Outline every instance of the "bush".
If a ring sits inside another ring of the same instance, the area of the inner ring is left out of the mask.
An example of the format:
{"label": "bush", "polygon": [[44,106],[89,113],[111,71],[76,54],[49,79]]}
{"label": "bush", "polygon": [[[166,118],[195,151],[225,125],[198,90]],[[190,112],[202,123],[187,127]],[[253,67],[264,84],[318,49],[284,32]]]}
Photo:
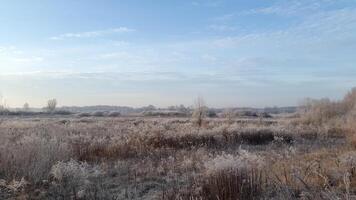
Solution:
{"label": "bush", "polygon": [[89,113],[79,113],[75,115],[78,117],[89,117],[92,115]]}
{"label": "bush", "polygon": [[53,114],[60,115],[69,115],[74,114],[72,112],[64,110],[56,110],[58,111],[54,111]]}
{"label": "bush", "polygon": [[245,143],[252,145],[256,145],[267,144],[273,141],[275,136],[274,137],[274,133],[270,130],[266,130],[254,130],[250,132],[242,132],[240,135],[241,140]]}
{"label": "bush", "polygon": [[323,128],[327,127],[326,134],[331,137],[339,137],[335,134],[340,134],[340,137],[343,137],[345,133],[349,133],[349,135],[356,133],[354,124],[356,124],[356,88],[353,88],[342,100],[338,101],[332,101],[328,99],[315,100],[307,99],[301,107],[301,117],[297,123],[305,124]]}
{"label": "bush", "polygon": [[307,99],[306,101],[302,107],[305,109],[303,114],[302,117],[303,122],[307,124],[317,125],[321,125],[330,121],[331,120],[341,116],[345,114],[345,111],[341,108],[343,108],[343,106],[341,102],[333,102],[328,99],[314,100]]}
{"label": "bush", "polygon": [[350,116],[354,112],[356,103],[356,88],[354,88],[340,101],[332,101],[328,99],[315,100],[311,99],[306,99],[302,106],[301,105],[302,110],[301,110],[303,114],[302,117],[303,122],[309,124],[320,125],[339,118],[346,118]]}
{"label": "bush", "polygon": [[266,185],[266,180],[261,170],[265,164],[261,157],[244,150],[239,150],[239,154],[234,156],[230,154],[222,154],[215,157],[205,163],[206,172],[203,178],[201,197],[203,199],[211,200],[222,199],[222,200],[239,199],[243,200],[256,199],[262,195]]}
{"label": "bush", "polygon": [[113,112],[109,112],[108,115],[110,117],[117,117],[121,116],[121,113],[119,112],[111,111]]}
{"label": "bush", "polygon": [[208,200],[252,200],[259,199],[263,194],[264,190],[266,186],[266,180],[263,175],[261,171],[257,170],[253,170],[249,171],[240,170],[234,169],[236,170],[230,170],[222,171],[216,174],[210,175],[202,185],[202,191],[201,198]]}
{"label": "bush", "polygon": [[92,112],[92,116],[98,117],[102,117],[106,114],[105,113],[101,111],[97,111],[93,113]]}
{"label": "bush", "polygon": [[84,162],[80,162],[73,160],[66,162],[59,162],[54,165],[51,170],[51,175],[53,179],[53,183],[51,189],[50,187],[49,195],[56,198],[61,197],[64,199],[76,199],[84,197],[87,189],[90,183],[90,179],[98,177],[102,172],[98,167],[93,167]]}

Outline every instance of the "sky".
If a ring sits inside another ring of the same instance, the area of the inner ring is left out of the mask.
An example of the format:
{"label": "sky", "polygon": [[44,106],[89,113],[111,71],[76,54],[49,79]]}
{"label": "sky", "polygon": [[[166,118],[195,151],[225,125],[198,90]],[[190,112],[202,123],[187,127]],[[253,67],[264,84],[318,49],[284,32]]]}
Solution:
{"label": "sky", "polygon": [[0,91],[1,102],[11,107],[20,107],[27,101],[31,107],[44,107],[48,99],[56,98],[60,106],[101,105],[143,106],[151,104],[160,107],[183,104],[188,106],[193,104],[195,98],[199,96],[204,98],[208,106],[221,107],[249,106],[254,107],[298,105],[305,97],[339,99],[356,84],[356,0],[159,0],[33,0],[29,1],[17,0],[1,0],[0,9]]}

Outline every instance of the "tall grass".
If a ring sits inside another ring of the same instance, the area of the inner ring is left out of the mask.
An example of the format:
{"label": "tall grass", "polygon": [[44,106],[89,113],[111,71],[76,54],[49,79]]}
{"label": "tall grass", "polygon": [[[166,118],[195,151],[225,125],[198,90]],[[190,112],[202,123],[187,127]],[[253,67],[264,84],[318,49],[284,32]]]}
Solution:
{"label": "tall grass", "polygon": [[261,198],[263,196],[265,188],[267,188],[266,184],[266,180],[262,172],[257,170],[241,171],[236,169],[232,170],[221,171],[216,174],[210,175],[202,185],[202,191],[201,198],[208,200],[218,200],[222,199],[226,200],[230,199],[239,200],[252,200]]}

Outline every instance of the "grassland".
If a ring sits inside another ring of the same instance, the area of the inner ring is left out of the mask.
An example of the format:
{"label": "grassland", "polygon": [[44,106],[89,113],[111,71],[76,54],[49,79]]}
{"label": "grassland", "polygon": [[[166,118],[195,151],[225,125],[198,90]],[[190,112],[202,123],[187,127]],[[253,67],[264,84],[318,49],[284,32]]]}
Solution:
{"label": "grassland", "polygon": [[334,102],[324,100],[307,102],[303,112],[284,116],[275,116],[271,118],[252,118],[230,117],[203,118],[199,126],[193,118],[179,117],[81,117],[77,116],[55,117],[1,117],[0,122],[0,199],[133,199],[192,200],[205,199],[210,200],[263,199],[356,199],[356,180],[355,121],[354,108],[351,91],[342,101]]}

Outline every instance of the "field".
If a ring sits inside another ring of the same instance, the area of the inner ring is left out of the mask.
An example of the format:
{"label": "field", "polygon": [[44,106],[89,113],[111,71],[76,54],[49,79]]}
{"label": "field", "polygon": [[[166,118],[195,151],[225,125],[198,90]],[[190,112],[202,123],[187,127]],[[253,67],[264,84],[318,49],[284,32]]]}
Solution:
{"label": "field", "polygon": [[203,107],[198,107],[194,112],[193,117],[134,117],[122,116],[84,117],[77,115],[2,116],[0,122],[0,199],[134,199],[191,200],[206,199],[210,200],[265,199],[356,199],[356,155],[355,122],[356,88],[342,100],[335,102],[326,99],[320,100],[308,100],[299,112],[290,114],[254,117],[238,117],[230,112],[214,117],[206,117]]}
{"label": "field", "polygon": [[356,0],[0,0],[0,200],[356,200]]}

